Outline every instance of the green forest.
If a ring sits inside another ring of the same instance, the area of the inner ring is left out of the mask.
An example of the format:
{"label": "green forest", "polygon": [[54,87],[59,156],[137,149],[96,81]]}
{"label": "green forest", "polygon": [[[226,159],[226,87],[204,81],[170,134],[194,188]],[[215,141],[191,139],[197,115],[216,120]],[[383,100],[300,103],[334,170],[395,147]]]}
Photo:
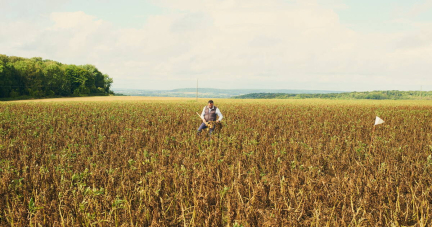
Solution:
{"label": "green forest", "polygon": [[0,99],[20,99],[33,98],[56,97],[82,96],[95,95],[108,95],[113,93],[110,89],[113,80],[108,75],[101,72],[93,65],[72,65],[64,64],[51,60],[45,60],[39,57],[29,58],[1,55],[0,53]]}
{"label": "green forest", "polygon": [[359,92],[330,93],[326,94],[298,94],[276,93],[254,93],[232,97],[236,99],[307,99],[312,98],[335,99],[363,99],[386,100],[407,100],[428,99],[432,99],[432,91],[406,91],[391,90],[387,91],[381,91]]}

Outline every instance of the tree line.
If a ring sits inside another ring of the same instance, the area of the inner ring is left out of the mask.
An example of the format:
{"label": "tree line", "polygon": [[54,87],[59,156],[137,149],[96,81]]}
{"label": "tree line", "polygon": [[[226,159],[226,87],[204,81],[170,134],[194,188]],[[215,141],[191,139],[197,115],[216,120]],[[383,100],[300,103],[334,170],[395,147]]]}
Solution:
{"label": "tree line", "polygon": [[432,91],[406,91],[391,90],[387,91],[381,91],[359,92],[330,93],[326,94],[298,94],[276,93],[254,93],[236,96],[232,98],[236,99],[304,99],[313,98],[336,99],[363,99],[386,100],[403,100],[426,99],[432,99]]}
{"label": "tree line", "polygon": [[51,60],[43,59],[39,57],[27,58],[12,56],[0,55],[0,98],[10,98],[14,99],[23,98],[30,98],[79,96],[96,95],[108,95],[113,93],[110,89],[113,79],[106,74],[101,73],[94,65],[72,65],[64,64]]}

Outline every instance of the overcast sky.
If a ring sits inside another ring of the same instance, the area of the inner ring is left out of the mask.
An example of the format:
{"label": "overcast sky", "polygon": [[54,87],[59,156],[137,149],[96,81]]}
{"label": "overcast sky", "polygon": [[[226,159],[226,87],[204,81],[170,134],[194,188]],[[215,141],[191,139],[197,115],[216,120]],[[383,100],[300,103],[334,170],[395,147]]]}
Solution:
{"label": "overcast sky", "polygon": [[286,0],[127,0],[120,1],[102,0],[0,0],[0,54],[25,57],[40,57],[54,60],[67,64],[92,64],[115,80],[112,88],[165,89],[195,87],[197,78],[201,87],[210,87],[223,89],[248,88],[303,89],[353,91],[384,90],[432,90],[432,0],[300,0],[296,1]]}

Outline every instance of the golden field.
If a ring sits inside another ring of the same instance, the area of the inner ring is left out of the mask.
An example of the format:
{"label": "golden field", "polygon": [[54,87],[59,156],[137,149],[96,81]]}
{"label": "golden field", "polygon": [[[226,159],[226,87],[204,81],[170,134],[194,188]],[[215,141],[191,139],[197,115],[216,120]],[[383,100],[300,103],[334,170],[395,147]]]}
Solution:
{"label": "golden field", "polygon": [[[12,102],[0,102],[0,226],[272,226],[430,226],[432,222],[432,101],[346,101],[324,100],[246,100],[214,99],[224,116],[223,128],[210,138],[206,135],[195,136],[200,120],[195,112],[200,112],[208,99],[158,98],[133,97],[91,97]],[[386,121],[376,127],[371,148],[372,131],[376,115]]]}

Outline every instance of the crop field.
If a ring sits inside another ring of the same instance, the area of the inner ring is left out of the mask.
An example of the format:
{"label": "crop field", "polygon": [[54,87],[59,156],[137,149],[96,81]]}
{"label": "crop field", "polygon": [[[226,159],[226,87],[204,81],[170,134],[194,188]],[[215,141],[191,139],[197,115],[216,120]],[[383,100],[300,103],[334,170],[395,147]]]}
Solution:
{"label": "crop field", "polygon": [[[124,97],[113,101],[76,99],[72,102],[57,100],[46,102],[0,102],[0,226],[247,226],[432,226],[432,101],[342,101],[320,100],[215,100],[215,104],[224,113],[223,128],[209,137],[205,132],[196,137],[196,131],[201,122],[195,112],[201,112],[207,100],[181,99],[129,99]],[[386,123],[377,126],[372,134],[375,116],[382,118]]]}

